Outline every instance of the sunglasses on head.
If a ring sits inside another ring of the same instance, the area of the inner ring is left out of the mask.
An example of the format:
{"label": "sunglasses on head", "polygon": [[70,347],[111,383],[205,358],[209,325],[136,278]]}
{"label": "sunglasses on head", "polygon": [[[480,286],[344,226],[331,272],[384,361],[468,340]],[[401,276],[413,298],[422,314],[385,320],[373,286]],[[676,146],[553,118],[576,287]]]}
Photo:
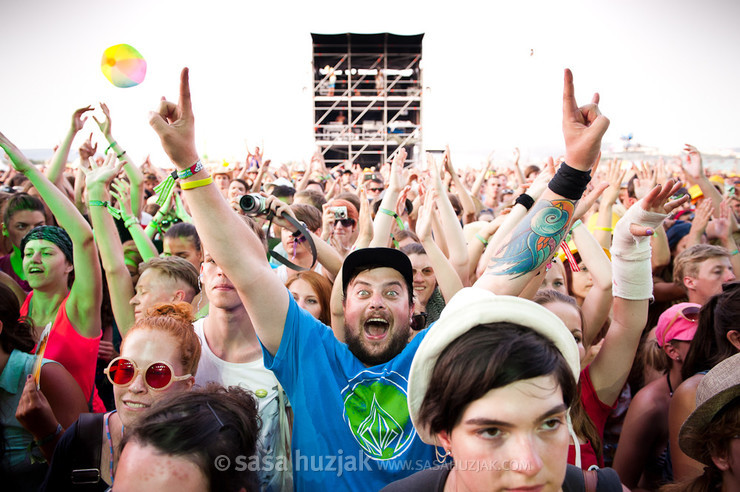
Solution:
{"label": "sunglasses on head", "polygon": [[[182,376],[174,376],[174,371],[171,365],[163,360],[149,364],[144,370],[144,381],[149,388],[155,390],[163,390],[169,387],[173,382],[189,379],[193,375],[189,374]],[[108,366],[104,371],[111,383],[118,386],[126,386],[131,384],[141,370],[134,361],[124,357],[119,357],[112,360]]]}
{"label": "sunglasses on head", "polygon": [[674,316],[665,329],[663,333],[666,334],[670,329],[676,322],[678,320],[679,316],[687,321],[695,323],[699,321],[699,313],[701,308],[696,306],[687,306],[682,309],[676,312]]}
{"label": "sunglasses on head", "polygon": [[345,218],[347,219],[340,219],[335,221],[339,223],[344,227],[349,228],[355,225],[355,220],[350,218]]}

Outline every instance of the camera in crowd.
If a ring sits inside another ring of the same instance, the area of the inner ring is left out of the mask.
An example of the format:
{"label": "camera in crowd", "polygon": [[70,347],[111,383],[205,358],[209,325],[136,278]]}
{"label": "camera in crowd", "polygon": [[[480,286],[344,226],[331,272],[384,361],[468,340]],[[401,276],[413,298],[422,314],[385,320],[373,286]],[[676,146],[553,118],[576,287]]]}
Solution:
{"label": "camera in crowd", "polygon": [[254,216],[266,214],[268,210],[265,197],[259,194],[253,193],[240,196],[239,204],[244,213],[249,216]]}
{"label": "camera in crowd", "polygon": [[331,207],[332,212],[333,210],[335,220],[343,220],[348,218],[347,210],[347,206],[338,206],[336,207]]}

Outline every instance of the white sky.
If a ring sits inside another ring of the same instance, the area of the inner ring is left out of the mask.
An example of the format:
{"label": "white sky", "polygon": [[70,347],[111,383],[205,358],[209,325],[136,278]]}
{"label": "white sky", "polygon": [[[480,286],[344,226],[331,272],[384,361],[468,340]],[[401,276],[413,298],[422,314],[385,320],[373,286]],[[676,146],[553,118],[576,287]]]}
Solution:
{"label": "white sky", "polygon": [[[264,139],[267,155],[277,161],[308,159],[313,150],[311,91],[311,33],[364,32],[425,33],[423,50],[424,102],[424,138],[427,149],[450,143],[458,165],[477,164],[494,148],[498,158],[509,160],[511,148],[520,146],[525,160],[542,157],[544,151],[557,152],[563,146],[560,128],[563,67],[573,68],[578,101],[585,104],[595,90],[601,92],[601,108],[612,122],[605,141],[617,144],[621,135],[632,132],[638,142],[677,154],[685,141],[707,151],[740,146],[740,28],[740,3],[736,0],[595,0],[587,1],[545,0],[436,2],[414,0],[313,2],[289,0],[280,2],[160,0],[95,1],[85,0],[2,0],[0,35],[0,130],[23,148],[50,148],[64,136],[73,109],[105,100],[112,111],[114,135],[136,160],[151,152],[155,164],[167,163],[158,140],[148,124],[148,111],[155,108],[161,95],[176,100],[180,68],[190,66],[198,149],[212,158],[244,159],[245,140],[253,146]],[[99,69],[104,48],[126,42],[139,50],[148,62],[147,79],[139,86],[123,90],[110,85]],[[86,129],[103,141],[91,119]],[[83,132],[72,147],[78,148]]]}

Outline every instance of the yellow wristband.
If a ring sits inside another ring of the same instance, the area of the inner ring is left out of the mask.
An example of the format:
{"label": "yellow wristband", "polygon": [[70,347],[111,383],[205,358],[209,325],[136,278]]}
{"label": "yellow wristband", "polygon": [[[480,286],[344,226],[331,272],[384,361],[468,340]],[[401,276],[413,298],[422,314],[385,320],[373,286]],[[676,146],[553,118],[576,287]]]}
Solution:
{"label": "yellow wristband", "polygon": [[609,232],[613,232],[613,228],[609,227],[601,227],[597,226],[593,228],[596,230],[600,230]]}
{"label": "yellow wristband", "polygon": [[187,182],[182,182],[180,185],[181,189],[185,190],[189,190],[209,185],[213,183],[213,178],[210,176],[206,178],[199,180]]}

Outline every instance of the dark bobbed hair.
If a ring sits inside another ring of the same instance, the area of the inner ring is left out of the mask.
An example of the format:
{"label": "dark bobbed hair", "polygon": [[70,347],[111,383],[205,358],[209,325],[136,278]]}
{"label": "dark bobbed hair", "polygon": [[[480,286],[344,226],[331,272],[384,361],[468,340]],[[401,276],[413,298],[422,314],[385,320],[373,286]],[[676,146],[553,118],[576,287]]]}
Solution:
{"label": "dark bobbed hair", "polygon": [[37,211],[45,214],[44,204],[39,198],[25,193],[16,193],[9,198],[5,204],[2,217],[3,223],[6,227],[9,225],[10,220],[15,213],[25,210]]}
{"label": "dark bobbed hair", "polygon": [[202,252],[201,241],[195,226],[193,224],[185,222],[180,222],[171,226],[165,233],[164,238],[169,238],[173,239],[180,238],[187,238],[192,240],[197,251]]}
{"label": "dark bobbed hair", "polygon": [[577,397],[577,388],[574,376],[567,362],[554,343],[529,328],[507,322],[496,322],[476,326],[452,342],[443,350],[434,368],[420,411],[419,420],[429,425],[429,430],[434,434],[444,431],[450,433],[459,422],[466,407],[472,402],[481,398],[490,390],[503,387],[515,382],[548,375],[554,376],[562,390],[565,407],[570,407]]}
{"label": "dark bobbed hair", "polygon": [[321,314],[318,319],[327,326],[330,326],[331,322],[330,302],[332,285],[326,277],[313,271],[302,271],[289,278],[285,285],[287,289],[297,280],[304,280],[310,285],[316,294],[321,308]]}
{"label": "dark bobbed hair", "polygon": [[120,447],[121,451],[131,442],[153,447],[163,454],[185,458],[199,467],[207,479],[212,491],[236,492],[243,488],[249,491],[258,491],[256,471],[250,471],[250,467],[229,467],[225,471],[216,467],[216,458],[222,455],[232,457],[243,455],[251,457],[255,455],[260,424],[257,404],[251,393],[239,387],[233,386],[227,389],[213,382],[204,387],[175,395],[171,398],[164,398],[154,404],[122,439]]}
{"label": "dark bobbed hair", "polygon": [[0,321],[2,324],[2,329],[0,332],[0,345],[5,353],[9,354],[15,349],[25,352],[30,352],[35,345],[32,322],[26,317],[20,318],[20,304],[17,297],[10,288],[0,283]]}
{"label": "dark bobbed hair", "polygon": [[740,330],[740,325],[738,315],[740,311],[740,280],[723,285],[723,292],[712,297],[701,309],[696,333],[692,341],[682,368],[682,378],[686,380],[698,372],[709,370],[720,362],[737,353],[738,349],[727,339],[727,333],[732,330]]}

